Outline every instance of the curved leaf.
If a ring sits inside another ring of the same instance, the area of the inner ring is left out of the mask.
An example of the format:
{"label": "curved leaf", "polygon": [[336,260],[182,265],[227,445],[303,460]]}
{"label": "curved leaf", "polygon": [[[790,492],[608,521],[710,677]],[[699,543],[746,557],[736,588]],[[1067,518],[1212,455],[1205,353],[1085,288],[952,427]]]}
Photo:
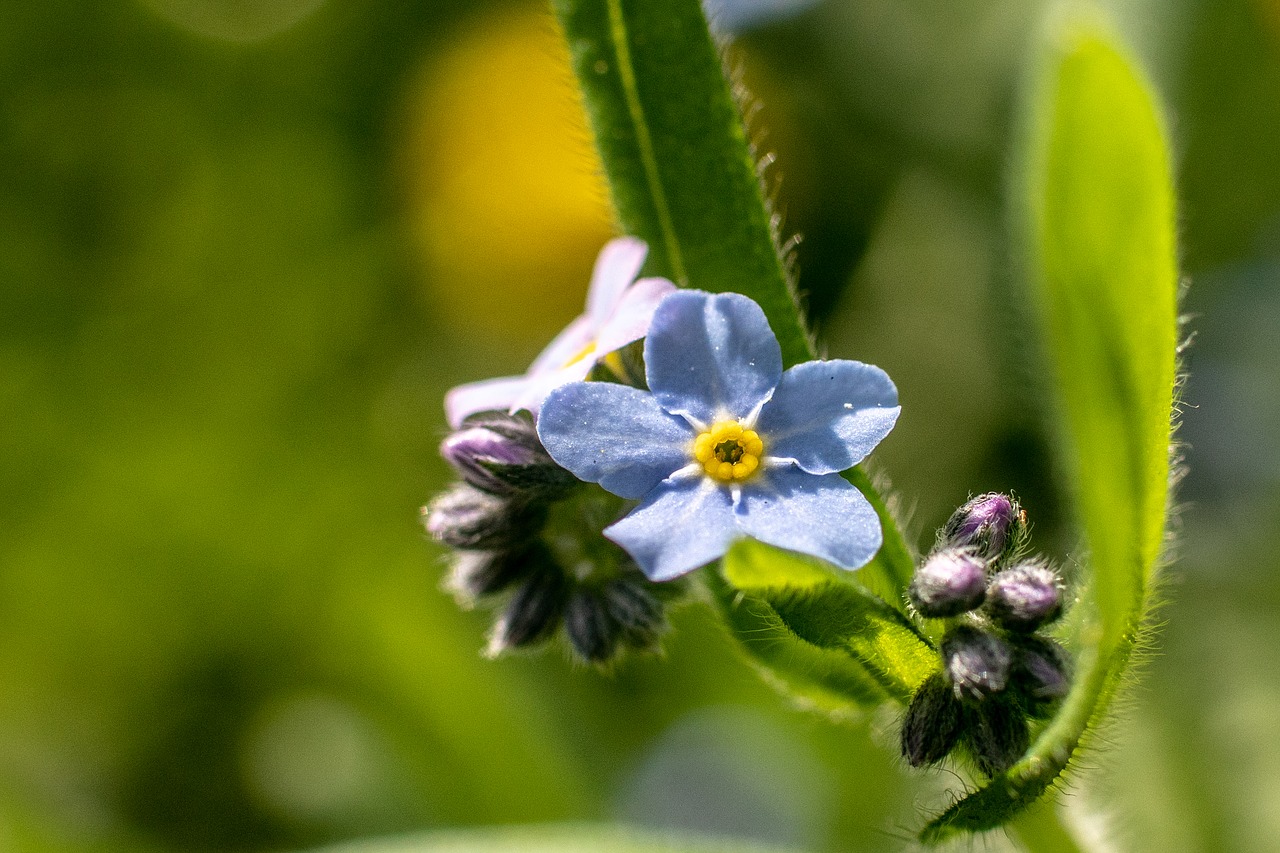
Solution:
{"label": "curved leaf", "polygon": [[734,544],[722,562],[723,579],[710,572],[708,582],[726,619],[747,652],[802,698],[821,709],[841,711],[872,707],[890,699],[906,704],[920,683],[939,667],[936,652],[899,611],[817,560],[747,539]]}
{"label": "curved leaf", "polygon": [[868,589],[905,613],[905,592],[911,581],[915,567],[915,560],[885,501],[878,493],[863,469],[856,467],[844,473],[844,477],[864,494],[875,510],[882,526],[883,543],[879,551],[870,563],[861,569],[858,576]]}
{"label": "curved leaf", "polygon": [[1169,477],[1169,440],[1176,365],[1176,269],[1173,190],[1162,119],[1148,84],[1108,31],[1091,16],[1078,13],[1058,18],[1048,30],[1034,78],[1017,205],[1027,216],[1031,302],[1042,324],[1054,398],[1060,410],[1062,469],[1069,474],[1077,515],[1087,540],[1089,579],[1082,598],[1077,643],[1080,650],[1074,684],[1059,713],[1039,735],[1027,755],[1002,776],[954,805],[924,830],[925,840],[938,840],[960,830],[983,830],[1002,824],[1045,792],[1057,779],[1107,707],[1139,636],[1163,540]]}

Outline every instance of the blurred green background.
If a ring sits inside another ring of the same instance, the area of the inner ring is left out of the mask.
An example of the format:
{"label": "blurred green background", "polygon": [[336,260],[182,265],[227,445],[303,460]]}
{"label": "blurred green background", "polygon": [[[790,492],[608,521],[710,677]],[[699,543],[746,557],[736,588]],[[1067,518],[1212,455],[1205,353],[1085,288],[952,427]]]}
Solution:
{"label": "blurred green background", "polygon": [[[904,850],[922,809],[944,802],[952,774],[907,772],[895,757],[892,716],[841,724],[794,712],[743,663],[702,604],[677,611],[664,658],[631,659],[609,676],[571,665],[561,648],[492,662],[481,658],[487,615],[462,611],[438,588],[444,555],[421,534],[416,511],[449,477],[434,448],[444,433],[441,393],[458,382],[518,371],[580,307],[594,254],[611,233],[607,206],[552,20],[539,3],[447,0],[48,0],[0,4],[0,850],[283,850],[366,836],[493,823],[615,820],[827,850]],[[899,383],[905,414],[875,462],[892,480],[920,544],[971,491],[1015,489],[1033,516],[1039,546],[1066,556],[1072,550],[1021,352],[1026,332],[1010,325],[1011,257],[1002,199],[1018,81],[1041,5],[1020,0],[831,0],[777,16],[748,14],[748,0],[720,0],[722,20],[741,29],[730,56],[763,104],[755,135],[778,158],[768,175],[800,245],[801,285],[831,355],[877,362]],[[1066,802],[1066,819],[1082,839],[1110,838],[1116,849],[1269,851],[1280,836],[1280,583],[1274,546],[1280,517],[1280,4],[1273,0],[1115,0],[1109,8],[1147,65],[1168,108],[1178,166],[1189,347],[1181,435],[1189,463],[1160,652]]]}

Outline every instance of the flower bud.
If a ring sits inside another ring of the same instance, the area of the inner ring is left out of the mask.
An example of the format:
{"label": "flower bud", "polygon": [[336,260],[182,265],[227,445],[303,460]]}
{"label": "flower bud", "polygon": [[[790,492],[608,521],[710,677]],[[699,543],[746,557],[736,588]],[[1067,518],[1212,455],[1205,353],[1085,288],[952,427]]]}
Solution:
{"label": "flower bud", "polygon": [[964,710],[962,704],[955,696],[945,675],[937,673],[922,683],[909,705],[901,732],[901,752],[911,766],[918,767],[941,761],[954,747],[961,734]]}
{"label": "flower bud", "polygon": [[487,551],[457,551],[453,554],[451,571],[445,586],[464,604],[469,604],[477,598],[495,593],[511,585],[521,578],[545,566],[554,565],[553,559],[547,549],[539,540],[535,540],[531,545],[513,550]]}
{"label": "flower bud", "polygon": [[1004,696],[975,707],[966,707],[963,740],[980,770],[989,777],[993,777],[1007,770],[1025,754],[1030,744],[1030,733],[1027,721],[1015,704]]}
{"label": "flower bud", "polygon": [[955,511],[941,531],[939,547],[971,549],[977,556],[989,562],[997,561],[1016,550],[1024,541],[1026,534],[1026,514],[1015,500],[1005,494],[987,493],[971,499]]}
{"label": "flower bud", "polygon": [[1015,657],[1012,673],[1013,682],[1033,713],[1037,712],[1047,705],[1066,696],[1070,686],[1070,660],[1066,651],[1055,642],[1035,636],[1018,637],[1015,646]]}
{"label": "flower bud", "polygon": [[463,428],[445,438],[440,447],[441,456],[456,469],[466,482],[476,488],[499,496],[532,493],[545,497],[553,497],[562,494],[578,482],[573,475],[555,463],[542,447],[532,423],[524,418],[495,413],[466,420]]}
{"label": "flower bud", "polygon": [[1030,632],[1060,617],[1063,608],[1061,582],[1056,572],[1045,565],[1037,563],[1025,563],[996,573],[989,586],[987,593],[987,610],[994,622],[1011,631]]}
{"label": "flower bud", "polygon": [[545,507],[506,499],[482,491],[464,483],[458,483],[434,499],[423,511],[423,520],[427,531],[435,538],[455,548],[486,550],[501,550],[526,542],[539,531],[545,518]]}
{"label": "flower bud", "polygon": [[642,585],[644,581],[621,578],[607,583],[602,590],[603,600],[611,618],[619,627],[625,644],[630,647],[640,649],[652,647],[664,625],[663,607],[661,602]]}
{"label": "flower bud", "polygon": [[1012,658],[1012,650],[999,636],[967,626],[960,626],[953,629],[944,639],[941,648],[945,671],[957,698],[967,699],[979,702],[1004,690],[1007,685]]}
{"label": "flower bud", "polygon": [[535,572],[518,587],[494,628],[488,653],[495,656],[508,649],[531,645],[549,636],[560,624],[570,587],[568,579],[558,566],[547,566]]}
{"label": "flower bud", "polygon": [[910,601],[921,615],[930,618],[946,618],[972,610],[981,605],[986,592],[986,567],[984,561],[963,550],[944,549],[933,553],[916,571],[908,591]]}
{"label": "flower bud", "polygon": [[603,663],[612,657],[616,650],[621,636],[620,627],[611,616],[601,590],[580,587],[570,595],[564,615],[565,631],[572,647],[582,658],[591,663]]}

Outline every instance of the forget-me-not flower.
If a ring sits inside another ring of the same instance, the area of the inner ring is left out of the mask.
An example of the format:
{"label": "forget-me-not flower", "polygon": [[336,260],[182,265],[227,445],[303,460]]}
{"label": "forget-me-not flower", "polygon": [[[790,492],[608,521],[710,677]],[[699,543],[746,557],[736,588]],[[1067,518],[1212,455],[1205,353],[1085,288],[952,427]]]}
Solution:
{"label": "forget-me-not flower", "polygon": [[900,411],[895,386],[880,368],[849,360],[810,361],[783,371],[780,348],[759,305],[743,295],[680,291],[667,296],[656,309],[644,346],[649,392],[608,382],[575,382],[556,388],[544,401],[538,425],[539,436],[552,458],[580,478],[640,504],[603,533],[630,553],[650,580],[668,580],[722,556],[733,539],[746,535],[779,547],[817,556],[848,569],[860,568],[874,556],[883,540],[880,521],[865,497],[838,473],[860,462],[891,430]]}
{"label": "forget-me-not flower", "polygon": [[675,290],[674,284],[663,278],[636,279],[647,255],[647,244],[633,236],[611,240],[602,250],[595,265],[588,293],[585,312],[569,324],[537,357],[524,376],[498,378],[457,386],[446,394],[445,407],[448,423],[456,430],[468,415],[484,411],[505,410],[513,414],[521,409],[536,415],[545,396],[554,388],[568,382],[585,379],[598,361],[614,351],[645,336],[654,310],[663,297]]}

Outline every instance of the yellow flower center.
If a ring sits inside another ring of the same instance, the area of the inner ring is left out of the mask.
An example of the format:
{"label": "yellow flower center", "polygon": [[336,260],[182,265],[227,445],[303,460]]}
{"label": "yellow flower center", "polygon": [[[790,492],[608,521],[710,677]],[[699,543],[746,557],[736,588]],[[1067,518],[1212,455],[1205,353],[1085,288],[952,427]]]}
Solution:
{"label": "yellow flower center", "polygon": [[757,470],[765,446],[755,430],[745,429],[737,421],[724,421],[715,424],[696,438],[692,453],[708,475],[722,482],[743,481]]}

